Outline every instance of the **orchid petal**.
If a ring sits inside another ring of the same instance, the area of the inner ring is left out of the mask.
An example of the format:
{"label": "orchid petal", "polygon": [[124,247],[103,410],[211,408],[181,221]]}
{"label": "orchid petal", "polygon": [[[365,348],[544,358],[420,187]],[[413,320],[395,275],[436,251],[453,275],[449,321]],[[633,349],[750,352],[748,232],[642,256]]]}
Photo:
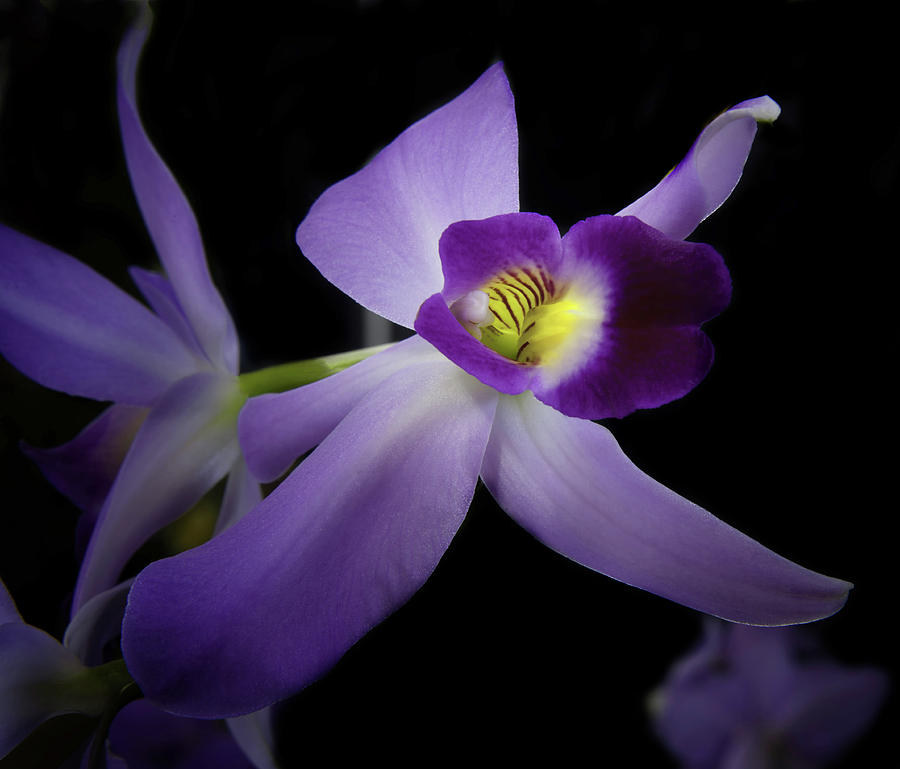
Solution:
{"label": "orchid petal", "polygon": [[442,294],[434,294],[425,301],[420,308],[415,323],[416,331],[444,355],[480,381],[500,392],[513,395],[521,393],[532,386],[539,373],[535,367],[522,365],[497,353],[472,336],[452,313]]}
{"label": "orchid petal", "polygon": [[750,719],[747,692],[743,682],[712,669],[700,679],[667,685],[655,723],[656,728],[667,746],[679,759],[684,766],[693,769],[719,769],[730,746],[734,734]]}
{"label": "orchid petal", "polygon": [[305,255],[329,281],[369,309],[401,325],[411,327],[420,303],[441,289],[442,277],[437,245],[442,232],[453,222],[518,211],[518,145],[513,98],[500,63],[491,67],[461,95],[408,128],[360,171],[323,192],[297,230],[297,242]]}
{"label": "orchid petal", "polygon": [[211,373],[200,373],[176,383],[152,410],[136,436],[97,522],[80,572],[73,605],[73,615],[91,597],[115,584],[127,560],[148,537],[184,513],[229,471],[239,454],[236,436],[237,413],[243,400],[235,378]]}
{"label": "orchid petal", "polygon": [[441,292],[448,305],[473,290],[482,288],[489,280],[510,272],[519,272],[523,267],[542,271],[552,276],[558,274],[562,258],[562,244],[558,228],[551,218],[535,213],[524,212],[506,214],[476,221],[460,221],[450,225],[440,236],[439,248],[444,284]]}
{"label": "orchid petal", "polygon": [[171,282],[181,307],[209,360],[217,367],[226,372],[236,375],[238,366],[238,348],[237,335],[230,315],[210,276],[198,226],[190,205],[179,185],[147,136],[140,119],[137,106],[136,77],[139,58],[149,30],[149,24],[138,22],[125,36],[119,50],[117,100],[125,155],[136,198],[161,261]]}
{"label": "orchid petal", "polygon": [[721,114],[705,127],[683,160],[651,190],[620,211],[617,215],[633,215],[673,238],[682,239],[690,235],[700,222],[716,210],[729,196],[739,181],[757,131],[757,122],[773,122],[780,113],[780,107],[768,95],[742,102]]}
{"label": "orchid petal", "polygon": [[244,753],[252,762],[257,769],[279,769],[274,749],[275,740],[272,725],[272,708],[265,709],[239,717],[227,719],[226,723],[232,736]]}
{"label": "orchid petal", "polygon": [[163,275],[136,267],[130,267],[129,272],[136,286],[154,311],[178,336],[189,350],[194,353],[197,359],[198,369],[209,368],[211,365],[196,336],[190,322],[182,309],[170,280]]}
{"label": "orchid petal", "polygon": [[765,735],[752,732],[745,732],[738,735],[728,749],[721,762],[714,765],[710,765],[710,769],[772,769],[773,761]]}
{"label": "orchid petal", "polygon": [[146,700],[141,699],[128,704],[116,715],[109,732],[109,749],[113,756],[122,758],[129,769],[253,769],[253,765],[237,744],[223,722],[182,718],[165,712]]}
{"label": "orchid petal", "polygon": [[22,444],[22,451],[37,464],[48,481],[83,511],[77,524],[76,549],[82,556],[99,513],[134,437],[148,412],[147,408],[115,404],[104,411],[71,441],[53,448],[38,448]]}
{"label": "orchid petal", "polygon": [[100,715],[107,701],[108,693],[102,686],[94,685],[78,658],[46,632],[18,621],[0,625],[0,754],[1,759],[20,743],[32,730],[51,717],[66,713],[81,713],[92,716]]}
{"label": "orchid petal", "polygon": [[242,518],[262,500],[262,493],[259,484],[252,475],[243,457],[239,455],[228,474],[224,495],[214,531],[215,536],[231,526]]}
{"label": "orchid petal", "polygon": [[133,579],[129,579],[94,596],[82,606],[67,627],[63,639],[64,646],[74,653],[85,664],[91,666],[101,665],[105,660],[103,654],[105,645],[119,636],[127,598]]}
{"label": "orchid petal", "polygon": [[0,352],[21,371],[44,386],[75,395],[136,405],[150,405],[172,382],[196,370],[194,358],[175,334],[144,306],[110,282],[74,258],[0,224]]}
{"label": "orchid petal", "polygon": [[19,623],[23,621],[9,592],[2,580],[0,580],[0,625],[13,622]]}
{"label": "orchid petal", "polygon": [[607,429],[588,421],[569,418],[525,395],[501,398],[481,475],[500,505],[539,540],[571,559],[611,577],[713,615],[748,624],[779,625],[807,622],[833,614],[845,603],[851,584],[810,571],[781,557],[645,475],[626,458]]}
{"label": "orchid petal", "polygon": [[359,403],[309,457],[242,521],[198,548],[151,564],[138,576],[131,593],[123,627],[123,648],[128,666],[146,695],[171,712],[202,717],[229,716],[258,709],[314,681],[331,667],[349,647],[420,588],[436,566],[466,514],[474,489],[497,398],[496,394],[446,361],[426,362],[390,377]]}
{"label": "orchid petal", "polygon": [[261,481],[273,481],[284,473],[296,459],[322,441],[358,402],[369,392],[388,377],[412,364],[441,358],[432,346],[418,336],[414,336],[325,379],[282,393],[267,394],[249,399],[240,413],[238,427],[241,446],[250,470]]}

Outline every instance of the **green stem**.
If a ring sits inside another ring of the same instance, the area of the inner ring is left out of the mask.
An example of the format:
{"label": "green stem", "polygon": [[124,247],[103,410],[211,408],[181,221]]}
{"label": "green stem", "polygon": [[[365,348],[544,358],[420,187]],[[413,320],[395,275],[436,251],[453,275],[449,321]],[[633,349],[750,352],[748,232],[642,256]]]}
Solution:
{"label": "green stem", "polygon": [[89,769],[101,769],[106,766],[105,756],[107,735],[113,720],[119,711],[127,704],[143,696],[141,691],[130,675],[122,658],[92,669],[93,673],[101,680],[109,690],[109,699],[106,707],[101,715],[94,733],[87,765]]}
{"label": "green stem", "polygon": [[390,347],[392,343],[357,350],[274,366],[240,375],[239,380],[241,390],[249,397],[267,393],[280,392],[323,379]]}

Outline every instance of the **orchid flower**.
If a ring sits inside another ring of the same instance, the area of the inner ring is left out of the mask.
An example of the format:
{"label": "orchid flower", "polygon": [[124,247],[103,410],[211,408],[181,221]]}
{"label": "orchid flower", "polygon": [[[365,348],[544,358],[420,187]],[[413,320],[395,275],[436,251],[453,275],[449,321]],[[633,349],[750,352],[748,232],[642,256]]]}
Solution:
{"label": "orchid flower", "polygon": [[746,101],[720,115],[702,132],[683,161],[652,190],[615,216],[597,216],[578,223],[562,238],[550,218],[518,211],[517,130],[511,91],[500,64],[491,67],[463,94],[407,129],[360,171],[330,188],[316,201],[297,231],[297,243],[325,277],[367,308],[419,334],[325,381],[248,401],[239,420],[240,441],[251,470],[261,480],[277,480],[298,456],[319,445],[255,510],[228,531],[196,549],[152,564],[135,579],[123,625],[123,650],[130,669],[149,697],[174,713],[209,716],[249,711],[279,699],[321,677],[366,632],[405,602],[429,577],[466,515],[479,475],[502,508],[543,543],[585,566],[704,612],[742,622],[773,625],[809,622],[841,608],[850,586],[787,561],[648,477],[627,460],[606,428],[591,421],[664,404],[694,388],[711,365],[712,347],[699,325],[726,307],[731,283],[721,258],[711,247],[681,240],[726,199],[738,181],[759,121],[774,121],[780,108],[767,96]]}
{"label": "orchid flower", "polygon": [[238,341],[233,321],[210,277],[198,226],[189,202],[145,132],[137,110],[136,77],[139,57],[150,28],[146,12],[125,36],[118,54],[117,106],[125,155],[136,198],[164,268],[164,276],[134,267],[130,274],[153,311],[79,261],[0,224],[0,351],[15,367],[45,386],[74,395],[114,402],[70,443],[51,449],[26,449],[50,481],[83,510],[79,534],[87,543],[72,607],[73,615],[92,597],[116,584],[123,567],[144,541],[185,512],[225,476],[227,481],[216,530],[227,528],[261,499],[259,485],[248,472],[237,440],[237,414],[249,393],[266,391],[286,375],[291,386],[321,377],[360,358],[320,359],[289,370],[265,370],[238,377]]}
{"label": "orchid flower", "polygon": [[48,478],[86,512],[81,525],[91,534],[74,596],[73,615],[90,598],[115,584],[126,561],[149,536],[178,517],[227,474],[228,482],[219,527],[223,527],[249,509],[261,496],[247,470],[236,439],[236,414],[246,398],[237,382],[238,340],[232,320],[210,277],[198,227],[187,199],[145,133],[137,111],[135,70],[150,25],[138,22],[123,40],[118,57],[117,105],[126,159],[137,200],[164,268],[165,276],[134,267],[130,274],[153,311],[72,257],[5,227],[0,227],[0,349],[11,363],[47,388],[114,403],[70,443],[50,450],[29,450]]}
{"label": "orchid flower", "polygon": [[659,736],[686,769],[819,769],[830,764],[861,735],[874,718],[888,691],[887,674],[876,668],[842,666],[823,655],[799,628],[760,628],[709,621],[705,624],[703,637],[698,646],[674,665],[661,686],[650,698],[650,709]]}
{"label": "orchid flower", "polygon": [[[63,644],[42,630],[24,623],[4,584],[0,580],[0,760],[9,757],[25,762],[41,756],[40,766],[49,763],[51,754],[61,761],[67,753],[80,750],[99,723],[109,730],[108,766],[132,769],[172,769],[175,755],[184,762],[176,766],[273,769],[276,765],[268,709],[223,723],[212,721],[180,718],[167,714],[140,696],[121,659],[101,664],[98,655],[107,635],[93,619],[108,613],[120,596],[101,595],[89,602],[70,624]],[[22,744],[33,731],[51,718],[68,714],[79,714],[87,717],[81,728],[51,731],[36,742]],[[106,738],[101,730],[100,749]]]}

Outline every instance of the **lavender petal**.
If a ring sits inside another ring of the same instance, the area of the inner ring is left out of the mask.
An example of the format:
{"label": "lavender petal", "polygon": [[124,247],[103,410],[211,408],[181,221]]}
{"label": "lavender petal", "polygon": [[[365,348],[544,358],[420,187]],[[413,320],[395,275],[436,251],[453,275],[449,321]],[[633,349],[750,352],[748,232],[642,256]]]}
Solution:
{"label": "lavender petal", "polygon": [[643,474],[627,459],[606,429],[594,423],[565,416],[526,395],[501,398],[481,476],[502,507],[539,540],[569,558],[616,579],[712,615],[738,622],[762,625],[781,625],[807,622],[830,615],[844,606],[851,584],[810,571],[779,556]]}
{"label": "lavender petal", "polygon": [[442,232],[454,221],[478,219],[518,210],[518,145],[513,98],[500,63],[491,67],[461,95],[405,130],[362,170],[327,189],[314,204],[297,231],[297,242],[306,257],[336,286],[369,309],[401,325],[411,327],[420,303],[440,289],[442,278],[437,246]]}
{"label": "lavender petal", "polygon": [[116,584],[121,568],[147,538],[185,512],[228,472],[239,455],[236,433],[237,413],[243,399],[235,378],[211,373],[200,373],[178,382],[151,411],[135,439],[99,516],[79,576],[73,604],[73,616],[91,597]]}
{"label": "lavender petal", "polygon": [[428,578],[460,525],[470,503],[496,403],[496,394],[444,360],[418,366],[414,377],[403,371],[386,380],[357,406],[307,459],[244,519],[208,543],[176,557],[151,564],[136,578],[123,625],[123,648],[129,669],[147,696],[171,712],[202,717],[231,716],[256,710],[296,691],[321,676],[365,633],[405,602]]}
{"label": "lavender petal", "polygon": [[716,210],[729,196],[739,181],[757,131],[757,122],[773,122],[780,114],[780,108],[768,95],[742,102],[721,114],[704,128],[683,160],[651,190],[620,211],[617,215],[633,215],[673,238],[680,239],[687,238],[700,222]]}
{"label": "lavender petal", "polygon": [[239,438],[249,468],[258,479],[266,482],[275,480],[287,470],[293,461],[322,441],[363,397],[388,377],[410,365],[438,359],[438,355],[430,345],[419,337],[414,336],[325,379],[286,392],[263,395],[249,399],[239,415]]}
{"label": "lavender petal", "polygon": [[85,397],[143,406],[152,404],[171,383],[197,369],[194,357],[174,333],[143,305],[76,259],[0,224],[0,352],[17,368],[46,387]]}
{"label": "lavender petal", "polygon": [[126,160],[136,197],[157,252],[175,291],[179,304],[210,361],[223,372],[236,374],[238,369],[238,347],[237,336],[231,317],[210,277],[198,225],[188,200],[145,132],[138,113],[136,81],[138,61],[149,30],[149,24],[137,23],[126,35],[119,49],[117,103]]}

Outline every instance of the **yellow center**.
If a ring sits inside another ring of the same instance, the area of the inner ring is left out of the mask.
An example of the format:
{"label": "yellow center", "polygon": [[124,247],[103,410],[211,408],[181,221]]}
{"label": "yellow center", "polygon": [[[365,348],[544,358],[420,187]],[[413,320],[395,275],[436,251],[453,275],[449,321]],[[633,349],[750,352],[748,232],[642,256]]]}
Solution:
{"label": "yellow center", "polygon": [[482,326],[481,342],[505,357],[522,364],[552,366],[567,356],[582,339],[585,326],[595,327],[601,316],[597,302],[567,285],[556,284],[542,269],[532,267],[509,270],[495,277],[481,289],[488,296],[489,324]]}

